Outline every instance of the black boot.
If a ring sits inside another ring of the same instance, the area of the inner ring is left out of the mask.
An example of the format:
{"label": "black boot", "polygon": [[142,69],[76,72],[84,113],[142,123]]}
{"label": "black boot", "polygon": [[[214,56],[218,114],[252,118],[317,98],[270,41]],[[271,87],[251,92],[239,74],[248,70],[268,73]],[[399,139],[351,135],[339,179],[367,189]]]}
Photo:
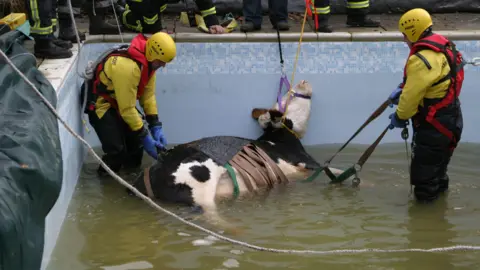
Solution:
{"label": "black boot", "polygon": [[252,22],[248,21],[245,21],[241,26],[240,28],[242,32],[250,32],[257,31],[261,29],[261,25],[256,25]]}
{"label": "black boot", "polygon": [[47,38],[43,37],[45,38],[35,38],[34,53],[35,57],[39,58],[52,59],[63,59],[72,57],[72,53],[69,49],[61,47],[55,44],[53,38]]}
{"label": "black boot", "polygon": [[[113,25],[106,22],[105,20],[105,16],[107,9],[108,8],[97,8],[93,9],[91,4],[89,4],[88,10],[89,22],[89,33],[90,35],[115,34],[119,34],[119,30],[117,25]],[[122,14],[118,14],[117,15],[120,19]]]}
{"label": "black boot", "polygon": [[53,35],[52,36],[52,42],[57,46],[67,49],[69,49],[73,47],[72,43],[70,41],[59,39]]}
{"label": "black boot", "polygon": [[[58,38],[61,40],[68,41],[72,43],[77,43],[77,39],[75,34],[75,30],[71,19],[70,14],[67,14],[59,13],[59,17],[58,21],[59,27],[59,31]],[[85,33],[78,31],[78,34],[81,42],[85,40]]]}
{"label": "black boot", "polygon": [[274,29],[277,29],[277,27],[279,31],[288,31],[290,28],[290,26],[287,21],[280,21],[277,23],[272,24]]}
{"label": "black boot", "polygon": [[[324,15],[318,15],[318,28],[316,28],[316,32],[326,33],[330,33],[333,32],[329,24],[329,19],[330,15],[328,14]],[[315,20],[315,17],[314,18]]]}
{"label": "black boot", "polygon": [[380,23],[371,19],[370,20],[367,16],[367,9],[348,9],[347,11],[348,15],[347,16],[347,20],[346,24],[349,26],[354,27],[372,27],[372,28],[381,26],[380,25]]}

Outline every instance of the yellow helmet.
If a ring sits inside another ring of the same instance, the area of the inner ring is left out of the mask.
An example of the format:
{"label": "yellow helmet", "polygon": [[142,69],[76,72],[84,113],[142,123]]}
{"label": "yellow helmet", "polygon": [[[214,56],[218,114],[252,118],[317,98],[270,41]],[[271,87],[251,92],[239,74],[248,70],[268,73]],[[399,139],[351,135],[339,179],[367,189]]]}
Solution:
{"label": "yellow helmet", "polygon": [[150,37],[147,41],[146,46],[146,57],[149,62],[151,62],[155,60],[159,60],[166,63],[170,62],[175,58],[176,54],[176,45],[174,41],[169,34],[162,32],[157,32]]}
{"label": "yellow helmet", "polygon": [[410,42],[414,42],[418,41],[418,40],[425,30],[432,26],[432,19],[430,15],[426,10],[420,8],[416,8],[410,10],[403,14],[399,21],[399,31],[403,33],[407,38]]}

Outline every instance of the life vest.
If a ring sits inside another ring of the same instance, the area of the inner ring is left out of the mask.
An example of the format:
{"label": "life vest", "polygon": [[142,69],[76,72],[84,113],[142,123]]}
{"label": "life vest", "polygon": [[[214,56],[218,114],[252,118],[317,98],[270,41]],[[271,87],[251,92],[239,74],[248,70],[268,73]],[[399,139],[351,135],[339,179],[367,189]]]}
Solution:
{"label": "life vest", "polygon": [[[424,62],[428,69],[431,69],[430,63],[425,58],[416,52],[425,49],[427,49],[442,53],[446,56],[451,72],[432,85],[433,86],[437,85],[447,80],[451,82],[445,96],[439,101],[429,105],[426,109],[425,116],[425,120],[440,132],[449,138],[452,143],[452,148],[456,148],[457,140],[452,131],[448,129],[437,120],[435,116],[438,111],[447,107],[451,104],[456,102],[461,92],[464,78],[464,70],[463,68],[465,64],[461,53],[456,50],[455,44],[439,34],[432,34],[414,43],[410,51],[409,56],[416,55]],[[400,86],[402,89],[406,81],[406,75],[407,63],[404,69],[404,80]]]}
{"label": "life vest", "polygon": [[111,57],[118,56],[126,57],[135,61],[141,70],[141,75],[137,91],[137,99],[139,99],[143,94],[145,87],[153,74],[155,73],[155,70],[150,70],[148,62],[145,55],[146,41],[147,41],[146,37],[139,33],[131,42],[130,46],[122,46],[112,49],[112,51],[98,63],[95,69],[95,73],[90,89],[90,97],[88,101],[88,105],[86,109],[90,111],[94,111],[97,98],[100,96],[110,103],[113,108],[118,109],[117,101],[110,96],[113,91],[107,90],[100,80],[100,73],[103,71],[105,62]]}

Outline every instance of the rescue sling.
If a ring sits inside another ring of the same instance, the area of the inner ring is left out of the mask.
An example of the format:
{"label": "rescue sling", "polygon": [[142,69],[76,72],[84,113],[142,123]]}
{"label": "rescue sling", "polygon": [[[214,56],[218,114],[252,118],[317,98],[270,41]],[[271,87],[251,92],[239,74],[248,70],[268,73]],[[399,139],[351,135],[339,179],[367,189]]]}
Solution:
{"label": "rescue sling", "polygon": [[[450,85],[444,97],[440,101],[428,106],[426,109],[426,114],[425,121],[429,123],[441,133],[449,138],[452,143],[452,148],[455,148],[457,144],[457,140],[452,131],[448,129],[435,118],[436,113],[441,110],[454,103],[456,109],[457,98],[459,97],[463,83],[464,77],[464,67],[466,63],[463,59],[462,54],[456,50],[455,44],[439,34],[432,34],[414,43],[410,51],[409,56],[415,55],[421,59],[424,62],[428,69],[431,69],[430,63],[421,55],[417,53],[422,50],[427,49],[442,53],[446,56],[450,69],[449,73],[431,86],[437,85],[447,80],[450,80]],[[404,80],[400,86],[402,89],[406,81],[406,75],[407,63],[404,69]]]}
{"label": "rescue sling", "polygon": [[86,90],[87,95],[86,100],[87,103],[84,112],[87,113],[96,109],[95,105],[98,97],[100,96],[110,103],[113,108],[118,109],[117,101],[111,97],[112,91],[107,90],[106,86],[100,81],[100,75],[104,68],[105,63],[110,57],[121,56],[131,59],[136,62],[141,70],[141,75],[137,91],[137,99],[139,99],[143,94],[145,87],[153,74],[155,73],[155,70],[151,70],[148,61],[146,60],[145,53],[146,39],[141,33],[131,41],[133,42],[129,45],[123,45],[115,47],[107,51],[101,56],[97,62],[93,63],[87,68],[85,84]]}

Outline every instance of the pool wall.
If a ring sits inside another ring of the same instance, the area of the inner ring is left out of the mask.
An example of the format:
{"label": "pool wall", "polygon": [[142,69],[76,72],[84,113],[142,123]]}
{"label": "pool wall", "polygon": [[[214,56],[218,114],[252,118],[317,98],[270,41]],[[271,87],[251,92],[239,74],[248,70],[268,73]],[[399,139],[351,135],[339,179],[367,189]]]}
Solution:
{"label": "pool wall", "polygon": [[[260,135],[260,129],[250,116],[251,108],[272,106],[275,101],[281,73],[278,46],[275,35],[264,39],[260,36],[257,41],[238,40],[238,35],[224,36],[224,40],[214,40],[210,43],[203,43],[199,35],[184,35],[179,40],[177,33],[177,58],[164,69],[157,72],[157,99],[160,119],[163,123],[168,142],[173,144],[182,143],[205,136],[230,135],[254,138]],[[306,145],[343,143],[388,96],[401,81],[403,68],[408,52],[406,45],[396,36],[390,41],[371,41],[382,39],[377,35],[355,34],[356,42],[349,42],[354,34],[334,33],[318,43],[320,35],[308,33],[303,42],[295,77],[295,83],[303,79],[308,80],[314,88],[312,113],[308,132],[302,141]],[[42,269],[46,269],[78,178],[85,154],[80,142],[72,137],[60,123],[60,134],[64,159],[64,183],[60,197],[47,218],[46,241]],[[71,64],[65,71],[69,73],[58,89],[59,98],[58,107],[61,115],[77,133],[82,134],[94,146],[100,146],[92,126],[89,134],[82,125],[79,95],[81,80],[78,76],[76,66]],[[480,115],[475,107],[480,95],[477,89],[480,84],[480,68],[468,65],[466,69],[466,76],[461,97],[464,117],[464,126],[463,142],[480,142],[473,124],[480,122]],[[119,44],[117,36],[105,36],[84,45],[78,59],[80,71],[89,60],[95,60],[106,48]],[[372,142],[389,122],[388,116],[393,107],[364,130],[353,143],[367,144]],[[298,33],[284,34],[283,52],[288,79],[291,80],[297,45]],[[457,38],[456,44],[467,59],[480,56],[480,41],[468,39],[472,36],[461,36],[457,33],[449,33]],[[399,129],[385,135],[383,142],[401,142]]]}

